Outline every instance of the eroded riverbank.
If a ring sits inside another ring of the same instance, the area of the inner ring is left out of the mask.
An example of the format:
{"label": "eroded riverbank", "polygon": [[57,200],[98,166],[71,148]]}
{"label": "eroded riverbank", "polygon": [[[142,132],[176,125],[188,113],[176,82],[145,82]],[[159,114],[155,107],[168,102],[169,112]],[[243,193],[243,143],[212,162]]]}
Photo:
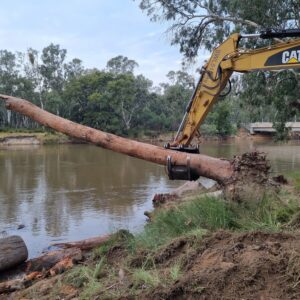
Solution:
{"label": "eroded riverbank", "polygon": [[196,194],[174,200],[155,209],[149,222],[141,232],[133,235],[127,231],[120,231],[99,247],[85,253],[79,264],[70,269],[67,265],[61,270],[62,274],[52,273],[43,273],[32,282],[27,283],[31,286],[17,291],[10,295],[14,299],[145,299],[217,299],[223,297],[230,299],[242,298],[247,299],[299,299],[300,289],[298,284],[300,248],[299,223],[299,190],[296,185],[300,183],[300,176],[289,177],[289,185],[282,186],[280,190],[266,189],[259,198],[246,199],[244,203],[227,202],[222,198],[203,196],[197,190]]}

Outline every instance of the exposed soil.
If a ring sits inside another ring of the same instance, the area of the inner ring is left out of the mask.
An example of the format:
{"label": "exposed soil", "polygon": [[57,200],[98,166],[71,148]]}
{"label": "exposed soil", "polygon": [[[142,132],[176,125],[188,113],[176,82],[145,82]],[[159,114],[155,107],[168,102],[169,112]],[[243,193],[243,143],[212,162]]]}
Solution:
{"label": "exposed soil", "polygon": [[[111,270],[119,271],[126,260],[130,268],[142,268],[146,270],[156,269],[161,278],[166,277],[172,265],[180,262],[182,274],[177,281],[169,284],[163,281],[155,288],[143,286],[135,290],[134,297],[130,290],[133,284],[130,273],[125,273],[125,279],[123,283],[111,281],[107,282],[103,277],[104,290],[110,289],[123,290],[122,296],[104,298],[107,299],[218,299],[300,299],[300,234],[255,232],[247,233],[236,233],[221,230],[201,239],[194,237],[176,239],[153,254],[150,261],[148,252],[137,253],[133,258],[129,258],[125,249],[119,246],[112,246],[107,255],[108,262]],[[65,283],[61,274],[54,277],[38,281],[29,288],[7,295],[0,295],[0,299],[55,299],[77,299],[81,290]],[[95,299],[104,299],[101,290]],[[57,282],[61,283],[52,289]]]}
{"label": "exposed soil", "polygon": [[[165,288],[159,287],[144,296],[144,299],[300,299],[300,236],[281,233],[268,233],[258,232],[242,234],[236,234],[224,231],[220,231],[203,240],[193,254],[188,257],[186,265],[184,269],[185,273],[173,286]],[[184,254],[187,250],[185,241],[177,243],[171,243],[156,262],[168,266],[169,260]]]}

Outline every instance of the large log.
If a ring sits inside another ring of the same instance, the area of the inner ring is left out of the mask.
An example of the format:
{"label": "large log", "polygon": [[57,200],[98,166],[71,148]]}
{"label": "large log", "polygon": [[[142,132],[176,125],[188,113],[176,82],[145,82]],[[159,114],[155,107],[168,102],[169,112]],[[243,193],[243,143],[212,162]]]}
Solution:
{"label": "large log", "polygon": [[0,272],[16,266],[26,261],[28,257],[28,251],[26,246],[23,240],[20,236],[8,236],[10,237],[1,238],[0,241]]}
{"label": "large log", "polygon": [[73,248],[51,251],[43,255],[36,258],[31,259],[26,262],[26,273],[47,271],[53,267],[58,263],[61,261],[68,259],[72,260],[73,262],[77,262],[82,260],[82,253],[80,249],[73,247]]}
{"label": "large log", "polygon": [[199,175],[214,179],[220,183],[224,183],[233,176],[234,170],[231,164],[228,160],[223,160],[200,154],[189,154],[181,152],[169,150],[156,146],[131,140],[78,124],[55,115],[48,112],[23,99],[5,95],[0,95],[0,99],[5,100],[6,108],[22,114],[29,117],[39,123],[69,136],[90,142],[107,149],[162,165],[166,165],[168,156],[172,156],[172,162],[176,165],[186,165],[189,158],[191,168]]}

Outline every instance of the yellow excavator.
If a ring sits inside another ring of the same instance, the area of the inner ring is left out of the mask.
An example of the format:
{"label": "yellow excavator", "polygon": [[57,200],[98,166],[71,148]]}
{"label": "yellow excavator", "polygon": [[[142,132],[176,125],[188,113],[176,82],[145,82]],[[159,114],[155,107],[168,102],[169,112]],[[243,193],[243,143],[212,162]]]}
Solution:
{"label": "yellow excavator", "polygon": [[[187,105],[185,114],[173,142],[165,145],[165,148],[192,153],[199,153],[199,146],[191,147],[190,143],[198,131],[199,126],[203,123],[204,119],[223,90],[230,81],[230,77],[234,71],[243,73],[263,70],[267,71],[287,69],[300,68],[300,39],[281,40],[277,43],[269,46],[255,49],[251,49],[239,48],[239,43],[241,39],[255,39],[259,38],[264,39],[270,39],[295,38],[300,37],[300,29],[288,29],[286,30],[267,30],[257,34],[243,34],[235,33],[214,50],[208,62],[202,67],[199,81],[190,100]],[[193,180],[188,171],[178,167],[172,167],[171,160],[168,164],[169,179],[188,179]]]}

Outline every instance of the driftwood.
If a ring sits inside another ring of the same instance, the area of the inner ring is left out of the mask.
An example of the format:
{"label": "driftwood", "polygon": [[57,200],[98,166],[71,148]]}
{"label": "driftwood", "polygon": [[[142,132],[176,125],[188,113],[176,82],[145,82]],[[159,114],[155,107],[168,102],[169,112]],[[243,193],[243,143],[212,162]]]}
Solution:
{"label": "driftwood", "polygon": [[43,110],[31,103],[23,99],[0,94],[0,98],[4,100],[7,109],[17,112],[29,117],[39,123],[72,137],[90,142],[107,149],[162,165],[166,165],[168,156],[172,156],[172,162],[176,165],[186,165],[189,159],[191,168],[198,175],[213,179],[224,184],[234,175],[234,169],[230,161],[216,158],[200,154],[189,154],[181,152],[169,150],[164,148],[139,142],[124,138],[72,122]]}
{"label": "driftwood", "polygon": [[62,247],[62,249],[50,251],[36,258],[31,259],[27,261],[15,270],[15,272],[5,277],[10,278],[22,274],[24,275],[20,278],[7,280],[0,283],[0,294],[10,293],[30,286],[35,279],[42,278],[59,274],[72,267],[77,263],[84,259],[82,250],[89,250],[101,245],[114,236],[116,237],[122,237],[122,230],[114,234],[106,235],[73,242],[59,243],[52,246]]}
{"label": "driftwood", "polygon": [[38,272],[47,271],[54,267],[57,264],[62,261],[68,261],[77,262],[82,260],[82,253],[80,249],[76,248],[69,248],[71,249],[67,249],[51,251],[41,256],[27,261],[26,264],[26,273],[28,274],[32,272]]}
{"label": "driftwood", "polygon": [[28,256],[28,251],[26,246],[23,240],[20,236],[8,236],[10,237],[1,238],[0,241],[0,272],[16,266],[22,263],[27,260]]}
{"label": "driftwood", "polygon": [[93,248],[97,247],[101,245],[110,239],[112,235],[105,235],[98,237],[90,238],[83,240],[71,242],[57,243],[56,243],[52,245],[58,247],[63,248],[72,248],[74,247],[83,250],[89,250]]}

